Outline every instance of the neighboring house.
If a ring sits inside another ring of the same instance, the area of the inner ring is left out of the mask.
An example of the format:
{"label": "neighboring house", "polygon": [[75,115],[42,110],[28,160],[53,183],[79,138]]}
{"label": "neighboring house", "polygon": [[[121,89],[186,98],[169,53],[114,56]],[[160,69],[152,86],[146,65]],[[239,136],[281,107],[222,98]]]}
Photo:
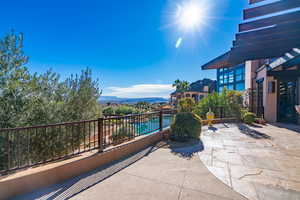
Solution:
{"label": "neighboring house", "polygon": [[[245,21],[239,25],[239,31],[235,36],[231,49],[227,52],[210,61],[202,66],[202,70],[217,69],[218,91],[220,92],[225,86],[229,89],[238,90],[245,90],[245,102],[248,103],[250,110],[259,116],[263,116],[268,122],[276,122],[295,123],[300,124],[300,118],[294,107],[300,103],[300,19],[300,11],[292,9],[300,6],[299,1],[285,1],[269,2],[265,0],[249,0],[249,3],[255,5],[244,10],[243,15]],[[265,5],[255,4],[258,2],[265,2]],[[289,8],[290,12],[286,12]],[[254,20],[248,20],[255,18]]]}
{"label": "neighboring house", "polygon": [[216,81],[209,79],[202,79],[204,80],[199,80],[190,84],[190,88],[188,91],[184,92],[178,92],[176,91],[171,94],[170,102],[172,106],[177,104],[179,99],[184,98],[192,98],[197,102],[198,102],[203,98],[207,96],[208,94],[216,91]]}

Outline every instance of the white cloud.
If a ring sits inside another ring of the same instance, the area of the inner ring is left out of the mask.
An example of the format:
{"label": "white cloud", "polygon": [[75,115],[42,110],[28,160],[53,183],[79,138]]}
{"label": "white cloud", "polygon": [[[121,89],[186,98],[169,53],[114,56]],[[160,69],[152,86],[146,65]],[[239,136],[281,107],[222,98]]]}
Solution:
{"label": "white cloud", "polygon": [[133,85],[129,87],[109,87],[104,90],[104,92],[103,96],[115,96],[125,98],[135,98],[154,97],[161,97],[168,98],[170,94],[174,89],[171,84],[140,84],[136,85]]}

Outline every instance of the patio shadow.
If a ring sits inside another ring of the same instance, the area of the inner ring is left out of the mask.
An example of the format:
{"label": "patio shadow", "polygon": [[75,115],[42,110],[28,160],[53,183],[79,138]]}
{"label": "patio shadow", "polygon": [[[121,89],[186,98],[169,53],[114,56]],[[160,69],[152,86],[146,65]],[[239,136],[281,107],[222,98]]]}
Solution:
{"label": "patio shadow", "polygon": [[103,166],[96,169],[92,171],[73,178],[58,184],[53,185],[46,188],[37,190],[23,195],[18,196],[12,199],[18,200],[37,199],[43,200],[42,199],[48,200],[61,199],[69,199],[79,193],[87,189],[108,178],[114,174],[127,167],[153,152],[159,148],[154,145],[134,154],[132,154],[122,159]]}
{"label": "patio shadow", "polygon": [[295,124],[291,124],[281,123],[277,122],[279,123],[272,123],[271,125],[275,126],[279,128],[284,128],[298,133],[299,135],[300,133],[300,126]]}
{"label": "patio shadow", "polygon": [[171,154],[172,153],[177,156],[188,159],[192,158],[194,154],[195,154],[204,150],[204,146],[202,141],[200,139],[196,140],[197,139],[192,139],[187,142],[183,143],[178,142],[170,141],[167,142],[168,146],[171,150]]}
{"label": "patio shadow", "polygon": [[238,124],[238,127],[241,132],[242,133],[255,139],[271,139],[271,137],[270,136],[266,134],[250,128],[250,127],[244,124]]}

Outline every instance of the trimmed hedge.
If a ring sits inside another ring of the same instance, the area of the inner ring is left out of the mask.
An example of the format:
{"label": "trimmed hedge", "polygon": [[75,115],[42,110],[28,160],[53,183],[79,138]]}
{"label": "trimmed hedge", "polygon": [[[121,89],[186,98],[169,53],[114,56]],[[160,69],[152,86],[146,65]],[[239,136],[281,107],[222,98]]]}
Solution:
{"label": "trimmed hedge", "polygon": [[187,112],[184,112],[176,114],[175,118],[172,124],[171,125],[171,132],[170,139],[177,141],[183,142],[188,140],[192,138],[199,139],[200,137],[201,132],[202,124],[201,118],[197,115],[192,113]]}

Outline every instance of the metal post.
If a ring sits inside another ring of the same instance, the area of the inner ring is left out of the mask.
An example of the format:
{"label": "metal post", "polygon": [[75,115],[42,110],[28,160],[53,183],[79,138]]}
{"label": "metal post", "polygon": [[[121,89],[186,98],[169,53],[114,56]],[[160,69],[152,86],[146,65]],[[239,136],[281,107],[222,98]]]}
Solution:
{"label": "metal post", "polygon": [[98,144],[99,152],[103,152],[103,130],[104,126],[103,128],[104,125],[103,120],[104,122],[103,118],[98,118]]}
{"label": "metal post", "polygon": [[159,130],[162,131],[163,131],[163,112],[164,111],[160,110],[159,115]]}
{"label": "metal post", "polygon": [[10,147],[10,142],[9,135],[9,131],[7,131],[6,135],[7,149],[6,147],[7,151],[7,166],[6,167],[7,171],[11,168],[10,163],[10,150],[11,152]]}

